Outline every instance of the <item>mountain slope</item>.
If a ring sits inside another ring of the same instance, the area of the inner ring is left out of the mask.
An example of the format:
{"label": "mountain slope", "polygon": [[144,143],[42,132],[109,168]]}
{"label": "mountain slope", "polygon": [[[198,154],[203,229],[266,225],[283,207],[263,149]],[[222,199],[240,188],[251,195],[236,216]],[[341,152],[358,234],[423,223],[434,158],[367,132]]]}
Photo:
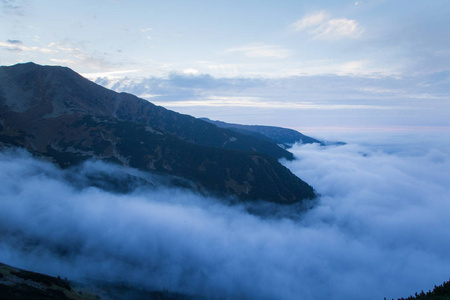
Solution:
{"label": "mountain slope", "polygon": [[68,281],[60,278],[57,278],[42,274],[27,271],[16,268],[0,263],[0,298],[3,299],[15,300],[34,299],[75,299],[98,299],[97,295],[79,293],[81,292],[73,289]]}
{"label": "mountain slope", "polygon": [[91,280],[83,283],[71,282],[69,280],[29,271],[24,270],[0,263],[0,299],[17,300],[40,300],[42,299],[73,300],[125,299],[167,300],[205,299],[201,296],[193,296],[165,291],[153,291],[123,283],[100,281]]}
{"label": "mountain slope", "polygon": [[288,148],[296,143],[314,143],[323,144],[322,142],[291,129],[284,128],[272,126],[252,125],[245,125],[228,123],[220,121],[214,121],[207,118],[200,118],[203,120],[213,124],[221,128],[225,128],[230,129],[234,131],[253,136],[270,141],[275,143],[284,145],[284,147]]}
{"label": "mountain slope", "polygon": [[0,143],[6,146],[22,147],[35,154],[50,158],[64,168],[91,158],[110,161],[147,171],[181,177],[189,182],[188,186],[203,192],[211,192],[222,196],[233,195],[246,200],[260,199],[280,203],[292,203],[315,197],[313,189],[277,162],[279,158],[293,158],[291,154],[270,141],[219,128],[212,124],[156,106],[132,95],[110,91],[91,82],[67,68],[43,66],[30,63],[0,68]]}
{"label": "mountain slope", "polygon": [[41,66],[31,63],[2,67],[0,74],[3,91],[7,106],[13,111],[29,114],[33,117],[54,118],[62,115],[75,114],[87,114],[91,115],[113,117],[120,120],[142,123],[151,126],[154,130],[168,133],[183,140],[210,147],[266,153],[276,158],[282,158],[293,159],[292,154],[273,143],[222,129],[190,116],[177,113],[155,105],[128,93],[117,93],[102,87],[84,78],[68,68],[58,67]]}

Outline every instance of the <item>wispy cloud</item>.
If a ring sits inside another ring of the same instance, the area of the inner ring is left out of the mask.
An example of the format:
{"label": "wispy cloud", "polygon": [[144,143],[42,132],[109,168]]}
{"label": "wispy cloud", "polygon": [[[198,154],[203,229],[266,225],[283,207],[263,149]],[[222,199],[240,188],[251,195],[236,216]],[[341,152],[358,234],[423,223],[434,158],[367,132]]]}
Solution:
{"label": "wispy cloud", "polygon": [[247,57],[254,58],[286,58],[292,55],[291,50],[275,45],[243,45],[245,46],[240,46],[227,49],[225,52],[228,53],[241,53]]}
{"label": "wispy cloud", "polygon": [[357,21],[344,18],[339,19],[333,19],[329,20],[322,24],[317,28],[313,31],[314,37],[320,39],[329,39],[352,38],[356,38],[360,37],[363,31]]}
{"label": "wispy cloud", "polygon": [[85,77],[93,80],[99,78],[105,78],[112,79],[121,78],[123,77],[119,75],[125,74],[134,73],[141,71],[138,69],[134,69],[130,70],[126,70],[112,71],[107,72],[91,73],[83,73],[82,75]]}
{"label": "wispy cloud", "polygon": [[196,61],[197,65],[201,66],[210,72],[211,71],[216,72],[220,72],[226,74],[226,76],[230,77],[235,76],[240,73],[238,71],[238,66],[234,64],[224,63],[219,63],[212,61]]}
{"label": "wispy cloud", "polygon": [[54,52],[63,55],[62,59],[54,57],[49,60],[57,62],[57,60],[64,61],[68,63],[81,65],[85,66],[89,66],[90,69],[100,69],[104,72],[113,71],[114,67],[118,67],[111,62],[103,58],[103,54],[94,54],[83,49],[78,47],[74,47],[70,42],[53,42],[48,45],[48,49]]}
{"label": "wispy cloud", "polygon": [[8,39],[6,42],[0,42],[0,47],[4,47],[7,51],[14,51],[18,52],[23,51],[30,51],[46,53],[55,53],[56,51],[51,49],[48,47],[28,46],[24,45],[23,41],[17,40]]}
{"label": "wispy cloud", "polygon": [[56,49],[59,51],[67,52],[69,53],[73,53],[81,50],[72,47],[67,43],[53,42],[49,44],[48,47]]}
{"label": "wispy cloud", "polygon": [[305,31],[315,39],[335,40],[345,38],[359,38],[363,34],[364,30],[359,23],[355,20],[344,18],[331,18],[325,11],[321,11],[306,16],[293,23],[291,26],[294,32]]}
{"label": "wispy cloud", "polygon": [[153,39],[152,36],[148,35],[149,32],[153,31],[153,28],[148,27],[146,28],[142,28],[140,31],[146,35],[146,39],[148,40],[152,40]]}
{"label": "wispy cloud", "polygon": [[383,110],[406,109],[411,109],[391,106],[364,104],[338,104],[322,103],[273,101],[257,97],[240,96],[210,96],[205,98],[201,98],[196,100],[180,101],[164,101],[160,102],[156,101],[151,101],[155,104],[170,107],[230,107],[266,108],[267,109],[290,109],[313,110]]}
{"label": "wispy cloud", "polygon": [[7,40],[7,43],[17,45],[22,45],[23,43],[19,40],[9,40],[11,39]]}
{"label": "wispy cloud", "polygon": [[64,59],[50,58],[52,59],[48,59],[53,63],[55,63],[61,65],[70,65],[76,63],[72,60],[68,59]]}
{"label": "wispy cloud", "polygon": [[325,20],[329,18],[328,14],[324,11],[320,11],[306,16],[293,23],[291,26],[295,31],[301,31],[312,27],[316,27],[323,23]]}
{"label": "wispy cloud", "polygon": [[23,6],[18,3],[20,1],[12,0],[0,0],[1,7],[1,11],[6,14],[12,14],[22,16],[24,15],[24,10]]}

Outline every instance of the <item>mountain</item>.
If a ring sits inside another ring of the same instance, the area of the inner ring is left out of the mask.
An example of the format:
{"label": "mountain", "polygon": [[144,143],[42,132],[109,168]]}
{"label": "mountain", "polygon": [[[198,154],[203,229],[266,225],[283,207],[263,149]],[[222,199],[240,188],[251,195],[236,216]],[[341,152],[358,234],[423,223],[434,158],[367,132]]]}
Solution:
{"label": "mountain", "polygon": [[24,270],[0,263],[0,299],[15,300],[39,300],[43,299],[72,300],[77,300],[124,299],[169,300],[181,300],[206,299],[201,296],[193,296],[165,291],[153,291],[123,283],[91,280],[88,282],[71,282],[67,278],[63,279],[39,273]]}
{"label": "mountain", "polygon": [[277,161],[281,158],[294,159],[292,154],[271,141],[222,128],[196,118],[171,111],[127,93],[117,93],[102,87],[84,78],[68,68],[53,66],[42,66],[30,63],[0,68],[0,145],[24,148],[36,155],[50,159],[62,167],[69,167],[89,159],[98,159],[149,172],[181,178],[184,185],[204,193],[211,193],[222,196],[236,196],[243,200],[264,200],[278,203],[289,204],[315,197],[313,189]]}
{"label": "mountain", "polygon": [[323,145],[325,144],[318,140],[302,134],[294,130],[285,128],[272,126],[250,125],[245,125],[228,123],[220,121],[214,121],[207,118],[201,118],[201,120],[211,123],[221,128],[226,128],[232,130],[232,131],[249,135],[270,141],[279,145],[281,145],[285,148],[289,148],[296,143],[317,143]]}

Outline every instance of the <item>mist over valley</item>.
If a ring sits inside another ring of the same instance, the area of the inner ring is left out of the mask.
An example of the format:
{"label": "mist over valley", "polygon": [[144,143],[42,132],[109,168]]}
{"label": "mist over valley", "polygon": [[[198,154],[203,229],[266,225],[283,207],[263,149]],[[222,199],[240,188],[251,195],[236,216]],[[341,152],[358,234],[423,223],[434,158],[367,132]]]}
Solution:
{"label": "mist over valley", "polygon": [[[62,170],[50,163],[37,160],[24,151],[6,151],[1,156],[1,178],[3,195],[1,199],[1,256],[8,264],[48,274],[66,276],[72,279],[99,278],[112,281],[122,281],[156,290],[166,289],[177,292],[223,298],[262,299],[299,299],[329,299],[394,298],[412,294],[421,289],[426,290],[447,279],[450,262],[447,258],[448,240],[448,173],[450,152],[448,147],[424,150],[422,143],[406,143],[386,152],[381,145],[363,146],[354,143],[342,146],[296,145],[292,150],[297,160],[283,163],[310,182],[321,196],[313,207],[306,211],[297,209],[295,213],[274,215],[256,215],[248,212],[248,206],[203,196],[184,189],[160,187],[156,188],[133,183],[132,192],[118,193],[102,188],[79,184],[91,180],[88,175],[107,171],[110,177],[123,180],[124,168],[98,162],[86,162],[81,167]],[[258,210],[271,208],[263,205]]]}

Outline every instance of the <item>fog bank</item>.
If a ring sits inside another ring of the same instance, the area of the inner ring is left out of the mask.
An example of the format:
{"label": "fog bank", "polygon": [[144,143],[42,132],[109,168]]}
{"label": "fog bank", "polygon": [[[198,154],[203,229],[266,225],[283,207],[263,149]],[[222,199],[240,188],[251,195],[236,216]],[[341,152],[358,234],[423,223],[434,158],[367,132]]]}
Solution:
{"label": "fog bank", "polygon": [[448,147],[429,146],[418,150],[409,144],[408,148],[349,144],[344,146],[299,145],[292,149],[298,159],[292,162],[284,162],[293,172],[313,186],[321,195],[315,208],[293,218],[274,218],[251,215],[241,205],[229,206],[221,201],[178,189],[138,187],[131,193],[118,194],[74,183],[72,179],[101,170],[122,176],[124,169],[101,163],[88,163],[76,169],[62,171],[48,163],[39,161],[24,152],[11,151],[0,154],[0,236],[0,256],[2,262],[31,270],[75,278],[85,277],[127,281],[152,288],[237,299],[379,299],[407,296],[423,289],[429,289],[450,277],[450,237],[448,212],[450,208],[450,153]]}

